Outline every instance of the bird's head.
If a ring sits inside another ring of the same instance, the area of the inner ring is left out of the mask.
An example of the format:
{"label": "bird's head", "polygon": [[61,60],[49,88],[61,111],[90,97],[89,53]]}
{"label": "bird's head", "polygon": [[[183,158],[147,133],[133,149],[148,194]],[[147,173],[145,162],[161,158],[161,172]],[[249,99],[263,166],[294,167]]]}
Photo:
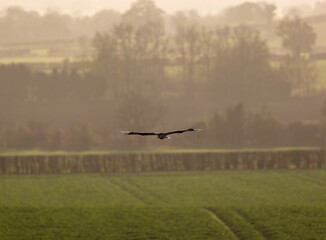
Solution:
{"label": "bird's head", "polygon": [[127,135],[128,135],[132,132],[128,130],[124,130],[120,132],[124,134]]}

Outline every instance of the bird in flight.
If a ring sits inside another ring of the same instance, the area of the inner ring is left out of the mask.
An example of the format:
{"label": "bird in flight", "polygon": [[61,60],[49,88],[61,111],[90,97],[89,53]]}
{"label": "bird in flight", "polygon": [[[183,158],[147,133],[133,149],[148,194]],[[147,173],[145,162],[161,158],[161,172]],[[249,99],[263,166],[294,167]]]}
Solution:
{"label": "bird in flight", "polygon": [[150,136],[156,136],[160,139],[162,140],[166,138],[170,139],[171,138],[167,135],[176,134],[178,134],[186,132],[199,131],[201,131],[201,129],[198,129],[190,128],[188,129],[178,130],[167,132],[141,132],[127,131],[123,131],[121,132],[127,135],[133,135]]}

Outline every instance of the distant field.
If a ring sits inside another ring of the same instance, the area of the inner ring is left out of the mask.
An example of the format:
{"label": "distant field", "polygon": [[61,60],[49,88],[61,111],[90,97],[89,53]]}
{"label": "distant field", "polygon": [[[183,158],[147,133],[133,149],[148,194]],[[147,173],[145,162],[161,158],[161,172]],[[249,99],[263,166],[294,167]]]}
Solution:
{"label": "distant field", "polygon": [[38,57],[12,57],[0,58],[0,64],[9,64],[14,63],[21,64],[25,64],[44,63],[60,63],[63,61],[68,59],[72,61],[76,59],[73,57],[54,57],[44,56],[40,56]]}
{"label": "distant field", "polygon": [[[10,57],[0,58],[0,64],[9,64],[13,63],[26,64],[49,64],[51,63],[56,64],[61,63],[65,60],[76,61],[78,60],[78,57],[73,57],[59,56],[53,57],[39,54],[41,55],[33,54],[36,56],[26,57]],[[319,90],[326,89],[326,60],[320,60],[316,62],[317,78],[316,88]],[[170,74],[174,75],[178,74],[178,70],[177,67],[171,67],[171,66],[166,69],[168,74]],[[277,66],[277,63],[273,63],[273,65]]]}
{"label": "distant field", "polygon": [[260,239],[326,239],[326,170],[306,170],[304,171],[239,171],[179,173],[116,174],[54,175],[14,176],[0,176],[0,239],[158,239]]}
{"label": "distant field", "polygon": [[[326,89],[326,60],[319,60],[314,63],[315,64],[315,68],[317,72],[316,87],[317,90],[321,90]],[[272,66],[274,67],[278,67],[280,63],[281,62],[274,61],[276,62],[272,62]]]}

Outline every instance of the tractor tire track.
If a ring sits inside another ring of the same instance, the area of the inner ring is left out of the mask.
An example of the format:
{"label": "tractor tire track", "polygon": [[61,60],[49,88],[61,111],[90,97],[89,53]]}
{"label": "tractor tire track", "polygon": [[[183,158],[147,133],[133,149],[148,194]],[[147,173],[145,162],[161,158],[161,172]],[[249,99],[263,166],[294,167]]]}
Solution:
{"label": "tractor tire track", "polygon": [[[146,205],[152,205],[153,203],[154,202],[147,200],[149,199],[145,199],[143,195],[141,194],[136,190],[132,188],[129,187],[133,185],[123,183],[116,180],[113,180],[113,178],[110,178],[110,180],[111,184],[115,186],[121,190],[121,191],[125,192],[141,202]],[[121,178],[120,179],[121,181]]]}
{"label": "tractor tire track", "polygon": [[147,190],[146,192],[144,189],[142,189],[140,185],[134,182],[129,179],[123,179],[125,182],[132,186],[140,192],[141,192],[146,195],[150,196],[156,203],[160,203],[165,205],[169,205],[169,202],[161,198],[163,197],[159,195]]}
{"label": "tractor tire track", "polygon": [[202,208],[202,210],[208,214],[211,218],[219,224],[223,226],[224,226],[225,229],[231,233],[232,239],[236,240],[240,240],[239,236],[231,229],[229,225],[227,225],[227,223],[222,220],[216,213],[211,210],[207,208]]}
{"label": "tractor tire track", "polygon": [[295,176],[298,180],[299,179],[303,181],[311,183],[322,187],[326,187],[326,183],[322,181],[319,179],[317,179],[313,177],[305,175],[297,175]]}
{"label": "tractor tire track", "polygon": [[[258,221],[256,222],[251,219],[250,218],[247,214],[243,212],[238,209],[239,210],[234,209],[237,214],[241,217],[254,228],[256,232],[260,234],[262,240],[263,239],[282,239],[278,237],[280,236],[274,235],[278,233],[276,231],[276,233],[271,229],[266,228],[258,225],[257,224]],[[287,238],[289,237],[290,239],[290,236],[287,236]]]}

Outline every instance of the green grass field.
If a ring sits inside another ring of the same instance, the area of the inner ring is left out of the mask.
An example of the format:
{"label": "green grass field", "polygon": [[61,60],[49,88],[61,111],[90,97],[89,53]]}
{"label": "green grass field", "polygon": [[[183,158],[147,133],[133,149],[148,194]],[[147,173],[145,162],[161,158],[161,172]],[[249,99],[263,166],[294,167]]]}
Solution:
{"label": "green grass field", "polygon": [[13,239],[232,239],[326,239],[326,170],[307,170],[305,171],[232,171],[179,173],[106,174],[64,175],[7,176],[0,176],[0,240]]}

